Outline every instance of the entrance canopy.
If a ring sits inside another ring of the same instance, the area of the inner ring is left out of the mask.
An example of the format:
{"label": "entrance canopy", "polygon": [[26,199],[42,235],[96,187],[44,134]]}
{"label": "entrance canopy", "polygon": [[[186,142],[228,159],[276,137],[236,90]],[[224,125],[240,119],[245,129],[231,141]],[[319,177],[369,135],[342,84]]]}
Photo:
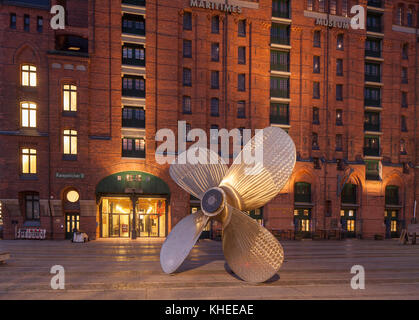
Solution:
{"label": "entrance canopy", "polygon": [[167,184],[161,179],[153,175],[144,172],[136,171],[126,171],[122,172],[116,173],[105,178],[100,181],[96,188],[96,193],[98,196],[106,194],[111,194],[120,195],[132,193],[150,195],[170,195],[170,190]]}

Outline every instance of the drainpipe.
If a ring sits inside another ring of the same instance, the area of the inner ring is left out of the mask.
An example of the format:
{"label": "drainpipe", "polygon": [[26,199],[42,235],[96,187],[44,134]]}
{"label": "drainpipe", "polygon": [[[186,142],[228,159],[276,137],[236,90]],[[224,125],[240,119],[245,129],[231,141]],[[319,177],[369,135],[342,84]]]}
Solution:
{"label": "drainpipe", "polygon": [[[48,96],[47,108],[48,116],[48,205],[50,216],[50,231],[51,239],[53,239],[54,233],[53,212],[51,206],[51,173],[52,175],[51,168],[51,143],[50,120],[51,122],[50,113],[50,80],[49,59],[47,55],[47,74],[48,72],[47,78],[48,88],[47,92]],[[54,34],[55,36],[55,31]]]}
{"label": "drainpipe", "polygon": [[[324,89],[325,95],[324,94],[325,99],[326,113],[326,127],[325,125],[326,133],[326,139],[329,139],[328,131],[329,119],[329,98],[328,96],[329,92],[328,88],[329,84],[329,52],[330,48],[329,44],[330,38],[330,31],[328,25],[326,28],[326,44],[325,48],[326,52],[325,57],[325,67],[326,67],[324,80],[325,79]],[[327,167],[327,161],[329,157],[329,150],[327,147],[326,152],[326,156],[324,168],[324,205],[326,205],[327,197],[327,176],[328,172]],[[326,216],[324,213],[323,218],[323,226],[326,230]],[[327,16],[328,21],[330,16],[329,13]],[[317,208],[316,212],[319,209]],[[316,216],[317,218],[317,213]]]}

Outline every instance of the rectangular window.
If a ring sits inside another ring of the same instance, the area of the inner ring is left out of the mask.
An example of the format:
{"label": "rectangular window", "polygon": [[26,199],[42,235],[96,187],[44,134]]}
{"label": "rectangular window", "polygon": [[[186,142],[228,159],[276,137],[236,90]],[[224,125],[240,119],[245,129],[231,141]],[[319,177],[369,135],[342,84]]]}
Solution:
{"label": "rectangular window", "polygon": [[271,97],[282,98],[289,98],[289,78],[288,78],[271,77],[270,82],[270,91]]}
{"label": "rectangular window", "polygon": [[380,132],[380,113],[376,112],[365,112],[364,115],[364,130],[367,131],[371,131]]}
{"label": "rectangular window", "polygon": [[367,156],[380,156],[380,144],[379,137],[375,136],[366,136],[364,139],[364,155]]}
{"label": "rectangular window", "polygon": [[238,36],[241,37],[246,37],[246,20],[244,19],[238,21]]}
{"label": "rectangular window", "polygon": [[74,112],[77,111],[77,87],[74,85],[67,84],[63,86],[63,110],[66,111],[70,111]]}
{"label": "rectangular window", "polygon": [[289,0],[273,0],[272,5],[272,16],[275,17],[282,18],[286,18],[286,19],[290,18]]}
{"label": "rectangular window", "polygon": [[336,75],[339,76],[343,76],[343,60],[341,59],[337,59],[336,62]]}
{"label": "rectangular window", "polygon": [[408,44],[404,44],[402,48],[402,59],[404,60],[408,60],[408,50],[409,52],[408,48],[409,48]]}
{"label": "rectangular window", "polygon": [[24,148],[21,152],[22,152],[21,157],[21,166],[22,164],[21,173],[24,174],[36,174],[37,172],[37,150],[35,149]]}
{"label": "rectangular window", "polygon": [[211,61],[218,62],[219,60],[219,43],[212,43],[211,46]]}
{"label": "rectangular window", "polygon": [[246,118],[245,108],[246,104],[245,101],[239,101],[237,104],[237,118]]}
{"label": "rectangular window", "polygon": [[336,151],[342,151],[343,146],[342,141],[342,136],[343,135],[340,134],[336,135]]}
{"label": "rectangular window", "polygon": [[315,124],[320,124],[319,115],[319,109],[317,107],[313,107],[312,123]]}
{"label": "rectangular window", "polygon": [[348,15],[348,0],[341,0],[341,6],[342,16],[347,17]]}
{"label": "rectangular window", "polygon": [[381,105],[381,93],[380,88],[366,87],[364,90],[364,102],[365,106],[371,106],[380,107]]}
{"label": "rectangular window", "polygon": [[36,87],[37,85],[37,69],[35,66],[29,65],[22,65],[21,68],[21,85],[23,86]]}
{"label": "rectangular window", "polygon": [[380,64],[372,63],[365,63],[365,81],[376,82],[381,82],[381,66]]}
{"label": "rectangular window", "polygon": [[325,11],[325,0],[318,0],[319,10],[320,12],[324,13]]}
{"label": "rectangular window", "polygon": [[313,56],[313,73],[320,73],[320,57],[318,56]]}
{"label": "rectangular window", "polygon": [[187,68],[183,68],[183,85],[186,86],[192,86],[192,78],[191,69]]}
{"label": "rectangular window", "polygon": [[122,33],[136,34],[137,35],[144,36],[145,34],[145,20],[143,16],[141,15],[128,14],[124,14],[122,18]]}
{"label": "rectangular window", "polygon": [[187,96],[183,96],[182,107],[183,113],[186,114],[190,114],[191,112],[191,97]]}
{"label": "rectangular window", "polygon": [[337,11],[336,0],[330,0],[329,5],[329,10],[330,14],[335,15],[337,14]]}
{"label": "rectangular window", "polygon": [[144,46],[140,45],[130,44],[124,44],[122,48],[122,64],[131,65],[141,66],[145,66],[145,50]]}
{"label": "rectangular window", "polygon": [[380,180],[380,166],[379,161],[367,160],[365,160],[366,166],[366,179],[369,180]]}
{"label": "rectangular window", "polygon": [[11,13],[10,16],[10,28],[12,29],[16,29],[16,15],[15,13]]}
{"label": "rectangular window", "polygon": [[369,12],[368,11],[367,18],[367,31],[375,32],[380,33],[382,32],[381,19],[381,14],[373,14]]}
{"label": "rectangular window", "polygon": [[25,214],[26,220],[39,220],[40,218],[40,206],[39,195],[37,194],[26,194],[25,197]]}
{"label": "rectangular window", "polygon": [[135,76],[124,76],[122,79],[123,84],[122,85],[122,95],[125,96],[130,96],[144,98],[145,96],[145,80],[143,77]]}
{"label": "rectangular window", "polygon": [[183,40],[183,57],[190,58],[192,57],[192,41],[190,40]]}
{"label": "rectangular window", "polygon": [[145,128],[145,112],[144,108],[132,107],[125,106],[122,110],[122,127],[141,128]]}
{"label": "rectangular window", "polygon": [[29,32],[30,30],[30,16],[26,14],[24,16],[24,31],[25,31]]}
{"label": "rectangular window", "polygon": [[244,92],[246,90],[245,87],[245,74],[238,74],[238,91],[240,91]]}
{"label": "rectangular window", "polygon": [[211,19],[211,32],[214,34],[218,34],[219,32],[219,16],[213,16]]}
{"label": "rectangular window", "polygon": [[337,110],[336,111],[336,125],[338,126],[342,126],[343,124],[343,111],[339,109]]}
{"label": "rectangular window", "polygon": [[406,132],[408,131],[407,127],[407,123],[406,116],[401,116],[401,130],[402,132]]}
{"label": "rectangular window", "polygon": [[183,19],[183,29],[186,30],[192,30],[192,13],[190,12],[184,12]]}
{"label": "rectangular window", "polygon": [[219,126],[215,124],[212,124],[210,128],[210,143],[213,144],[217,144],[218,142],[218,138]]}
{"label": "rectangular window", "polygon": [[337,37],[337,50],[344,50],[344,36],[343,34],[339,34]]}
{"label": "rectangular window", "polygon": [[145,158],[145,140],[142,138],[134,138],[124,137],[122,140],[122,157],[141,158]]}
{"label": "rectangular window", "polygon": [[343,85],[341,84],[337,84],[336,87],[336,100],[339,101],[343,101]]}
{"label": "rectangular window", "polygon": [[315,32],[314,30],[313,39],[313,47],[317,47],[320,48],[321,46],[321,31],[317,30]]}
{"label": "rectangular window", "polygon": [[273,124],[280,124],[289,125],[289,106],[290,105],[286,104],[273,103],[270,107],[270,123]]}
{"label": "rectangular window", "polygon": [[313,82],[313,98],[316,99],[320,99],[320,83],[318,82]]}
{"label": "rectangular window", "polygon": [[211,89],[219,89],[219,71],[211,71]]}
{"label": "rectangular window", "polygon": [[271,50],[270,58],[271,68],[272,71],[278,71],[289,72],[289,55],[290,53],[285,51]]}
{"label": "rectangular window", "polygon": [[381,57],[381,40],[369,38],[366,40],[365,49],[365,54],[366,56],[375,57]]}
{"label": "rectangular window", "polygon": [[219,99],[217,98],[211,98],[211,103],[210,108],[211,116],[215,116],[218,117],[219,115]]}
{"label": "rectangular window", "polygon": [[319,150],[319,146],[318,135],[317,133],[312,133],[312,149],[315,150]]}
{"label": "rectangular window", "polygon": [[284,25],[276,23],[272,23],[271,30],[271,43],[276,44],[285,45],[289,45],[290,43],[290,26],[288,25]]}
{"label": "rectangular window", "polygon": [[403,67],[401,71],[401,76],[402,82],[403,84],[407,84],[408,82],[408,69],[404,67]]}
{"label": "rectangular window", "polygon": [[63,153],[66,155],[77,155],[77,131],[75,130],[64,130],[63,139]]}
{"label": "rectangular window", "polygon": [[401,105],[403,108],[407,108],[408,106],[408,96],[407,92],[402,92],[401,95]]}
{"label": "rectangular window", "polygon": [[238,47],[238,64],[246,64],[246,47]]}
{"label": "rectangular window", "polygon": [[29,102],[24,102],[22,103],[21,104],[21,127],[26,128],[36,128],[37,126],[37,106],[35,103]]}
{"label": "rectangular window", "polygon": [[37,18],[37,32],[42,33],[43,31],[43,17],[39,16]]}

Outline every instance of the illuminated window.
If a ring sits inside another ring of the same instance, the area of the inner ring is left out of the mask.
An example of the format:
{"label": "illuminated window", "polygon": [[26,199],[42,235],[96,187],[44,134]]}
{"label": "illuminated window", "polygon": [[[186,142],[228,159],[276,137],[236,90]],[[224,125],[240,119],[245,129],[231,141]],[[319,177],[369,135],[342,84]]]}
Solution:
{"label": "illuminated window", "polygon": [[25,103],[21,103],[21,125],[22,127],[31,128],[36,128],[37,105],[35,103],[29,102],[23,102]]}
{"label": "illuminated window", "polygon": [[64,154],[71,155],[76,155],[77,153],[77,131],[73,130],[64,130]]}
{"label": "illuminated window", "polygon": [[354,232],[355,230],[355,220],[347,220],[347,231],[350,232]]}
{"label": "illuminated window", "polygon": [[22,65],[21,70],[21,82],[22,86],[36,87],[37,85],[37,69],[35,66],[29,65]]}
{"label": "illuminated window", "polygon": [[310,220],[308,219],[302,219],[300,220],[301,226],[301,227],[300,231],[305,232],[309,232],[310,230]]}
{"label": "illuminated window", "polygon": [[77,111],[77,87],[74,85],[67,84],[63,86],[63,110],[66,111]]}
{"label": "illuminated window", "polygon": [[22,153],[21,157],[22,163],[22,173],[25,174],[36,174],[37,172],[37,153],[36,149],[22,149]]}
{"label": "illuminated window", "polygon": [[397,220],[392,220],[391,223],[391,232],[397,232]]}

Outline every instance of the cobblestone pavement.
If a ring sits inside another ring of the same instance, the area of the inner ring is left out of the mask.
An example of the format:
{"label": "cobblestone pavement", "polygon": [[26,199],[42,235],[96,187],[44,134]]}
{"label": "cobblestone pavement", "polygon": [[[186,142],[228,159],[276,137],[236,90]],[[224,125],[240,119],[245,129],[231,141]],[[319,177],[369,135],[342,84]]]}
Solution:
{"label": "cobblestone pavement", "polygon": [[[285,252],[285,261],[278,275],[266,283],[260,284],[252,284],[246,283],[235,277],[229,270],[223,257],[221,242],[202,240],[195,246],[187,260],[176,275],[167,275],[162,272],[159,262],[159,252],[163,240],[114,240],[102,239],[84,244],[74,244],[69,241],[52,241],[22,240],[10,241],[0,240],[0,251],[7,251],[11,253],[11,259],[0,267],[0,299],[419,299],[419,245],[400,245],[395,240],[377,241],[356,240],[336,241],[282,241]],[[65,290],[52,290],[50,284],[51,279],[50,268],[55,265],[62,265],[65,269]],[[353,276],[350,272],[352,265],[362,265],[365,269],[365,290],[351,290],[350,281]]]}

